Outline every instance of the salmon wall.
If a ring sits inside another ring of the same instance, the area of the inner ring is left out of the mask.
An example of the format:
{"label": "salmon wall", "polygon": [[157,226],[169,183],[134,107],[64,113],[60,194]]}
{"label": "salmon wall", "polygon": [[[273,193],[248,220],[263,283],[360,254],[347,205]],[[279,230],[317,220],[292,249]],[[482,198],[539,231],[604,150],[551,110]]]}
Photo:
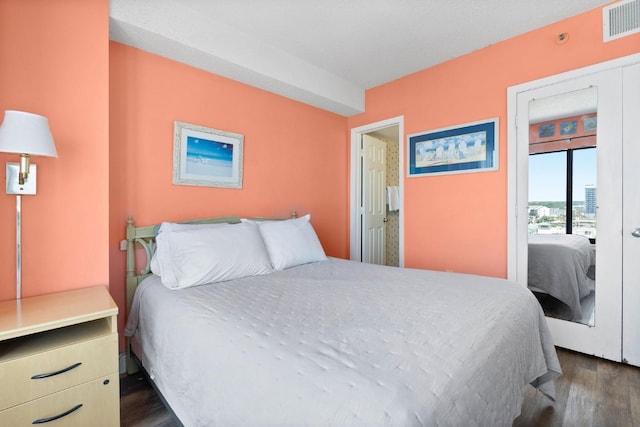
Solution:
{"label": "salmon wall", "polygon": [[[119,307],[124,307],[125,255],[118,248],[118,242],[125,237],[124,230],[128,216],[132,216],[138,226],[168,221],[229,215],[288,217],[293,209],[300,215],[312,213],[312,222],[327,253],[339,257],[348,257],[348,168],[347,119],[186,65],[115,42],[110,42],[110,151],[111,161],[110,184],[110,217],[111,287],[116,290]],[[243,189],[216,188],[172,185],[173,168],[174,124],[176,120],[244,135]]]}
{"label": "salmon wall", "polygon": [[[109,285],[108,234],[108,12],[108,0],[71,0],[61,1],[39,0],[1,0],[0,5],[0,121],[6,109],[21,110],[47,116],[59,158],[32,157],[32,162],[38,166],[36,196],[22,196],[22,297],[96,285]],[[4,192],[5,162],[19,162],[19,156],[2,153],[0,157],[2,184],[0,197],[0,300],[15,299],[16,217],[16,196]]]}
{"label": "salmon wall", "polygon": [[[640,33],[606,43],[602,42],[602,11],[598,8],[588,12],[488,47],[367,91],[365,113],[349,118],[349,129],[404,114],[405,144],[407,135],[497,117],[499,121],[499,170],[492,172],[418,177],[404,178],[405,266],[504,277],[507,273],[507,153],[509,146],[507,139],[507,87],[612,59],[640,52]],[[568,41],[559,44],[557,36],[562,33],[569,33]]]}
{"label": "salmon wall", "polygon": [[[499,171],[494,172],[405,179],[405,265],[506,277],[507,189],[506,90],[510,86],[640,51],[640,34],[603,44],[600,8],[484,49],[367,91],[365,113],[348,119],[108,40],[108,0],[1,0],[0,5],[0,112],[14,108],[48,116],[60,158],[33,158],[38,167],[38,195],[22,197],[23,297],[106,283],[120,308],[120,332],[124,321],[124,253],[119,250],[127,216],[132,215],[139,226],[167,220],[235,214],[245,216],[288,216],[291,210],[313,214],[313,223],[328,254],[348,258],[349,195],[349,129],[403,114],[406,134],[495,117],[500,119]],[[245,135],[243,189],[178,186],[172,185],[173,125],[175,119]],[[0,301],[15,298],[15,196],[0,193]],[[557,45],[557,34],[569,32],[569,41]],[[17,156],[0,154],[0,163],[17,160]]]}

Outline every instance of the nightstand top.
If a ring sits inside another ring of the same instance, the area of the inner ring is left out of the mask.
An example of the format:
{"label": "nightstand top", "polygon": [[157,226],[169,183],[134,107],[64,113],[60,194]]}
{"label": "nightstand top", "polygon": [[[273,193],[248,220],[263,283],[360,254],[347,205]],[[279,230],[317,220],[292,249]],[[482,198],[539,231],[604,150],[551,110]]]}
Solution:
{"label": "nightstand top", "polygon": [[107,317],[114,317],[113,322],[115,328],[115,317],[118,312],[118,308],[111,297],[106,287],[102,286],[84,288],[15,300],[0,302],[0,341],[54,329]]}

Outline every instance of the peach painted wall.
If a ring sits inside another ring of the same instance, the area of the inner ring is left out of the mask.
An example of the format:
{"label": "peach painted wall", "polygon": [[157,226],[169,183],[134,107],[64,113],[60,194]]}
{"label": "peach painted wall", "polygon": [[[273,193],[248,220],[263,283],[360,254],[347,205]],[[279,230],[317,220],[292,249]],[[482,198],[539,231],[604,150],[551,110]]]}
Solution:
{"label": "peach painted wall", "polygon": [[[640,33],[608,43],[602,43],[602,16],[599,8],[483,49],[367,91],[365,113],[349,119],[349,129],[403,114],[406,135],[495,117],[500,119],[500,138],[499,171],[492,172],[425,177],[404,178],[405,266],[505,277],[507,268],[507,153],[509,145],[507,138],[507,87],[619,57],[640,52]],[[557,34],[569,32],[569,41],[561,45],[555,42]]]}
{"label": "peach painted wall", "polygon": [[[114,42],[110,42],[110,147],[111,164],[110,179],[110,223],[111,285],[120,307],[124,307],[124,252],[118,251],[118,242],[123,238],[127,216],[132,215],[137,225],[148,225],[163,221],[230,215],[287,217],[293,209],[300,214],[312,213],[312,222],[327,253],[339,257],[348,257],[348,150],[346,118],[142,51]],[[175,120],[187,122],[244,135],[244,176],[242,189],[232,189],[172,185],[173,129]]]}
{"label": "peach painted wall", "polygon": [[[22,293],[23,297],[95,285],[109,285],[108,234],[108,16],[108,0],[70,0],[62,1],[40,0],[1,0],[0,5],[0,121],[6,109],[24,110],[48,117],[59,158],[32,158],[38,166],[37,196],[22,196]],[[0,159],[2,186],[0,198],[0,300],[15,299],[15,196],[4,194],[5,162],[19,160],[17,155],[1,154]]]}

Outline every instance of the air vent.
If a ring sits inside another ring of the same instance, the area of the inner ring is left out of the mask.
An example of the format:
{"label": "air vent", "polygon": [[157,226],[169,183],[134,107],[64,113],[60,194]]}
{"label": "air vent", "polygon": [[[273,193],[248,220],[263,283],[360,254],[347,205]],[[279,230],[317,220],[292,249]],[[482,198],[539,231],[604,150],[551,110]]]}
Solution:
{"label": "air vent", "polygon": [[640,32],[640,0],[625,0],[603,8],[603,41],[606,42],[613,40],[632,34]]}

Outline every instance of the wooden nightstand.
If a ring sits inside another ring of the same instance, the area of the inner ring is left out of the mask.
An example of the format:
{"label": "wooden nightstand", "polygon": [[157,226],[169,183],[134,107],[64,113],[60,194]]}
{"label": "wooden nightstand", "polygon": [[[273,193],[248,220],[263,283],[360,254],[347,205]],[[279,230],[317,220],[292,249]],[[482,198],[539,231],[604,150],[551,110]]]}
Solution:
{"label": "wooden nightstand", "polygon": [[53,426],[120,426],[117,317],[118,309],[105,287],[92,287],[0,303],[0,426],[30,426],[34,424],[45,424]]}

